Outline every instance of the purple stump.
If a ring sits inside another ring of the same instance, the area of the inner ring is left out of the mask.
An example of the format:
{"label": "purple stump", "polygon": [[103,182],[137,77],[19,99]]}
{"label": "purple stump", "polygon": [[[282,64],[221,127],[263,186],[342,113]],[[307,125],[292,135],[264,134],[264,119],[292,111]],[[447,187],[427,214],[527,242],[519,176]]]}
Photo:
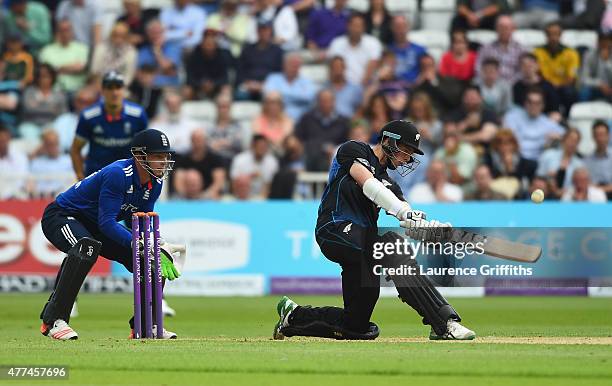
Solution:
{"label": "purple stump", "polygon": [[141,283],[140,268],[139,247],[138,243],[139,237],[139,217],[135,213],[132,217],[132,252],[133,264],[134,308],[134,339],[138,339],[142,338],[141,313]]}
{"label": "purple stump", "polygon": [[161,266],[160,245],[160,231],[159,227],[160,223],[158,214],[153,213],[154,248],[155,289],[155,302],[156,316],[155,318],[157,326],[157,339],[163,339],[163,312],[162,308],[163,288],[163,283]]}
{"label": "purple stump", "polygon": [[144,254],[143,263],[145,286],[145,330],[144,334],[146,338],[153,338],[152,325],[152,277],[150,257],[150,217],[145,214],[144,219]]}

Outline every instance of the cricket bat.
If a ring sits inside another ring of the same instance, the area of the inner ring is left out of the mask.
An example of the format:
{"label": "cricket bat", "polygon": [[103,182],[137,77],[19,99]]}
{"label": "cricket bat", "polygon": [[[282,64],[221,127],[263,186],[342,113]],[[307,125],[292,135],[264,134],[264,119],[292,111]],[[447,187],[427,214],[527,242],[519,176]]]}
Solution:
{"label": "cricket bat", "polygon": [[451,242],[483,242],[484,253],[490,256],[520,262],[534,263],[541,257],[542,249],[540,246],[530,245],[522,243],[510,241],[495,237],[491,237],[459,229],[453,228],[448,239]]}

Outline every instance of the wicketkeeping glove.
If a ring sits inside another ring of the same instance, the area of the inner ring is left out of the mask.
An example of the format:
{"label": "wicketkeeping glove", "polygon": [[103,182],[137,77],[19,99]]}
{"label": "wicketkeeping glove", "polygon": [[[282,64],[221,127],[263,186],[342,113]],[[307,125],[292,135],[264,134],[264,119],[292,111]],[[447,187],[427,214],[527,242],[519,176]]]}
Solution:
{"label": "wicketkeeping glove", "polygon": [[181,276],[180,272],[175,266],[171,257],[166,253],[168,252],[162,249],[161,252],[161,262],[162,276],[166,279],[171,281],[176,279]]}

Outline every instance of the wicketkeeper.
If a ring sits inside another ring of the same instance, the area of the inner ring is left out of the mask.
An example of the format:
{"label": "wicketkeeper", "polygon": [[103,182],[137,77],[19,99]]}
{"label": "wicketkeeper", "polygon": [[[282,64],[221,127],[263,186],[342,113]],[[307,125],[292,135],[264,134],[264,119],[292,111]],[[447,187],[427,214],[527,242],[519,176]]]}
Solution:
{"label": "wicketkeeper", "polygon": [[[400,187],[387,175],[387,169],[397,170],[401,176],[405,176],[417,167],[419,162],[414,154],[423,155],[419,147],[420,133],[411,122],[400,120],[387,123],[382,129],[378,144],[372,148],[367,143],[348,141],[340,147],[330,169],[328,183],[320,204],[315,235],[318,244],[324,256],[342,267],[343,308],[301,306],[286,297],[282,298],[277,307],[279,319],[274,329],[273,339],[282,339],[286,336],[310,336],[339,339],[375,339],[379,334],[379,327],[370,318],[379,297],[381,278],[373,271],[372,248],[374,241],[393,243],[401,236],[390,231],[378,237],[377,219],[381,208],[398,219],[408,235],[416,239],[434,240],[440,230],[451,226],[437,221],[426,222],[424,212],[413,210],[404,199]],[[475,333],[460,324],[461,318],[455,310],[437,290],[426,276],[419,275],[417,269],[415,275],[397,275],[388,277],[396,286],[400,299],[416,310],[423,319],[423,323],[431,326],[430,339],[466,340],[475,338]],[[416,266],[416,259],[401,260],[401,256],[387,256],[386,262],[403,261]]]}
{"label": "wicketkeeper", "polygon": [[[162,183],[172,169],[174,153],[165,134],[156,129],[145,129],[134,136],[131,146],[132,158],[119,160],[88,176],[57,196],[56,200],[46,207],[42,220],[42,230],[48,240],[57,248],[67,254],[58,273],[53,291],[40,316],[42,320],[41,333],[52,338],[62,340],[77,339],[78,335],[68,324],[72,305],[87,275],[100,255],[120,263],[132,273],[132,233],[119,222],[125,220],[129,225],[133,212],[152,212],[162,189]],[[174,264],[173,256],[184,251],[184,246],[171,245],[163,242],[161,246],[162,277],[173,281],[181,274]],[[177,334],[164,330],[163,335],[165,339],[175,339]],[[133,317],[129,323],[133,334]],[[153,330],[156,335],[155,324]]]}

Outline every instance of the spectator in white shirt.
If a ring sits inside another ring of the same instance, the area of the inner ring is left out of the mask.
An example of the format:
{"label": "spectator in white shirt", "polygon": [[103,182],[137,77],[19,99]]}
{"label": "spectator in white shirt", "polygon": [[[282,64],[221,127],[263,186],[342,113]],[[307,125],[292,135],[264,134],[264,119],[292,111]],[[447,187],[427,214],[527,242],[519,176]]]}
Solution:
{"label": "spectator in white shirt", "polygon": [[164,110],[153,123],[153,125],[162,128],[172,144],[174,150],[178,153],[184,153],[189,152],[191,140],[191,134],[194,129],[201,126],[197,121],[192,120],[184,114],[181,114],[183,99],[179,92],[168,88],[164,93],[163,102]]}
{"label": "spectator in white shirt", "polygon": [[572,185],[562,196],[561,200],[566,202],[575,201],[583,201],[593,203],[607,203],[606,193],[601,189],[591,184],[589,171],[585,168],[582,167],[575,170],[572,179]]}
{"label": "spectator in white shirt", "polygon": [[162,9],[160,15],[160,19],[165,31],[165,38],[169,41],[175,41],[180,43],[183,48],[192,48],[199,44],[206,26],[206,14],[204,10],[196,5],[192,4],[192,0],[174,0],[174,5]]}
{"label": "spectator in white shirt", "polygon": [[52,129],[45,129],[41,135],[41,146],[36,155],[31,161],[30,166],[30,174],[35,178],[29,186],[30,193],[32,197],[51,197],[67,188],[75,179],[71,159],[69,155],[60,151],[60,146],[59,135]]}
{"label": "spectator in white shirt", "polygon": [[0,186],[0,199],[6,199],[15,197],[19,198],[23,193],[24,180],[28,172],[28,160],[26,155],[22,152],[10,147],[11,137],[11,132],[9,128],[0,123],[0,172],[3,182]]}
{"label": "spectator in white shirt", "polygon": [[230,175],[233,195],[239,200],[257,199],[264,199],[268,197],[272,180],[279,168],[278,161],[271,153],[268,140],[261,135],[254,135],[252,142],[251,149],[237,155],[233,160],[230,170]]}
{"label": "spectator in white shirt", "polygon": [[504,127],[510,128],[515,135],[519,143],[520,152],[523,157],[530,160],[537,160],[546,145],[553,139],[557,139],[564,133],[564,129],[557,123],[548,117],[543,113],[545,104],[544,95],[540,89],[530,89],[527,93],[524,107],[510,110],[504,117]]}
{"label": "spectator in white shirt", "polygon": [[[298,21],[294,9],[289,5],[284,5],[282,0],[257,0],[255,3],[256,16],[259,23],[264,23],[268,22],[272,24],[274,35],[274,42],[282,47],[285,51],[290,51],[301,49],[301,38],[300,40]],[[256,33],[253,31],[252,36]]]}
{"label": "spectator in white shirt", "polygon": [[569,129],[563,136],[561,148],[554,148],[545,150],[539,159],[536,175],[540,177],[547,177],[554,182],[553,186],[560,188],[568,188],[571,183],[571,178],[575,170],[584,166],[584,162],[577,156],[577,148],[581,138],[579,130],[574,129]]}
{"label": "spectator in white shirt", "polygon": [[327,54],[330,59],[336,56],[342,56],[347,66],[346,73],[347,80],[355,84],[367,84],[377,66],[379,60],[382,54],[382,45],[378,40],[372,36],[365,34],[365,22],[363,16],[359,14],[352,14],[349,20],[347,28],[347,34],[342,36],[336,37],[331,43]]}
{"label": "spectator in white shirt", "polygon": [[423,204],[441,202],[461,202],[463,199],[463,193],[460,187],[456,185],[447,182],[447,173],[444,162],[440,160],[433,160],[427,171],[427,181],[415,185],[409,192],[407,201],[411,203],[416,203]]}

